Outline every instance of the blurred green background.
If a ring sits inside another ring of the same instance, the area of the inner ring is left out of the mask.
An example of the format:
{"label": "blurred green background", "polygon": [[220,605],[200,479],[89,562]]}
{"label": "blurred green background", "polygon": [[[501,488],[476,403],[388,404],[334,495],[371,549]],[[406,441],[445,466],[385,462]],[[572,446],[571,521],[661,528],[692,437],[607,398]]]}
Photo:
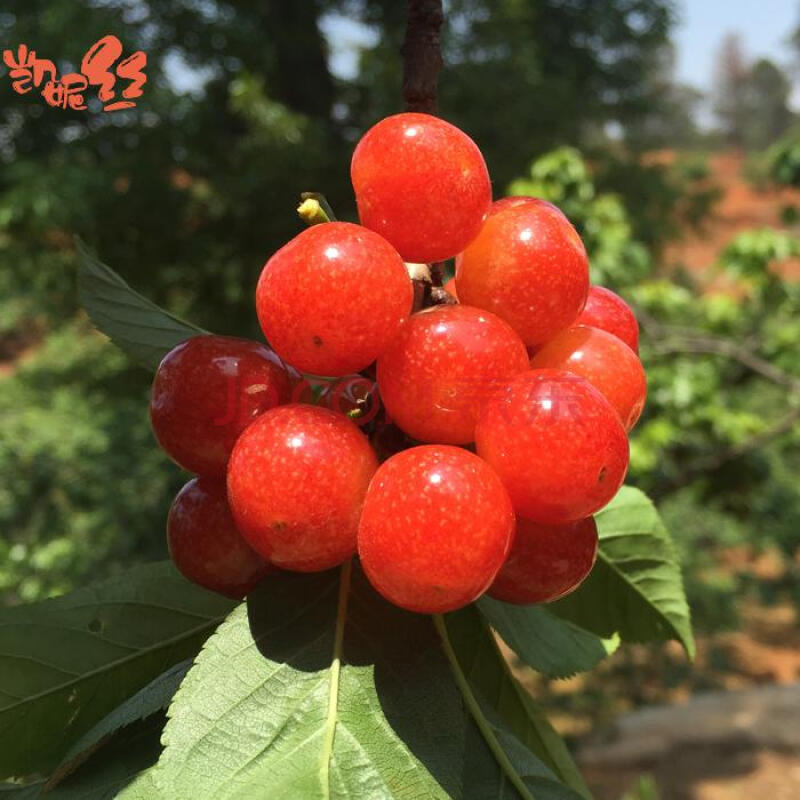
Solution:
{"label": "blurred green background", "polygon": [[[630,480],[655,497],[683,555],[688,592],[700,638],[700,661],[692,672],[672,649],[630,648],[571,691],[544,687],[567,732],[577,733],[629,705],[675,698],[697,689],[797,679],[800,662],[770,661],[776,641],[781,652],[798,645],[796,608],[800,595],[800,355],[800,126],[790,105],[794,74],[778,61],[750,58],[737,37],[709,30],[706,47],[715,47],[714,83],[704,92],[677,78],[674,34],[685,7],[666,0],[449,0],[444,34],[440,113],[472,134],[487,157],[496,193],[538,194],[559,204],[585,236],[596,280],[622,293],[639,311],[649,387],[648,411],[633,436]],[[348,160],[359,133],[383,115],[401,110],[399,49],[405,26],[405,4],[388,0],[317,0],[226,3],[216,0],[5,0],[0,11],[0,47],[14,49],[22,42],[68,71],[95,40],[113,31],[129,52],[148,52],[147,85],[136,109],[103,115],[95,99],[87,112],[48,108],[36,94],[17,95],[4,68],[0,83],[0,603],[36,600],[165,554],[164,515],[185,477],[157,450],[146,421],[149,377],[95,333],[76,305],[76,234],[143,294],[215,332],[258,336],[252,293],[263,261],[302,227],[293,210],[301,190],[323,190],[341,218],[355,217]]]}

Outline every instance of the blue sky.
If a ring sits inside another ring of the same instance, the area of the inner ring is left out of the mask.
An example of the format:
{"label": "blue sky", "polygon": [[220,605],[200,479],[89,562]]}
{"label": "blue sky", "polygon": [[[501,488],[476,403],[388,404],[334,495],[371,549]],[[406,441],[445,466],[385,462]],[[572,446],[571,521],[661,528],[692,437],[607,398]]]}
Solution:
{"label": "blue sky", "polygon": [[737,32],[741,35],[746,55],[750,58],[769,57],[784,66],[792,66],[793,54],[786,41],[800,21],[800,0],[684,0],[679,6],[680,22],[673,35],[677,48],[679,79],[703,89],[708,89],[711,83],[715,57],[723,37],[730,32]]}

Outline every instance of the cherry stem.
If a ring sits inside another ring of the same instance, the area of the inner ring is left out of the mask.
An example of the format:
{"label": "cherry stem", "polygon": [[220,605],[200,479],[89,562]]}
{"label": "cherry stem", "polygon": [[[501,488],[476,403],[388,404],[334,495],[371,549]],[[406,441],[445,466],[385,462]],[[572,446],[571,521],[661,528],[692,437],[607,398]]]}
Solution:
{"label": "cherry stem", "polygon": [[[408,0],[407,26],[401,52],[403,59],[403,71],[402,92],[407,111],[436,114],[438,106],[438,80],[443,64],[440,33],[444,21],[443,0]],[[434,291],[443,284],[442,263],[432,263],[429,269],[429,280],[421,285],[415,278],[415,309],[448,301],[441,292]]]}
{"label": "cherry stem", "polygon": [[441,287],[443,284],[443,269],[445,262],[435,262],[430,265],[431,282],[434,287]]}
{"label": "cherry stem", "polygon": [[430,305],[453,305],[458,303],[457,299],[450,294],[450,293],[440,286],[431,286],[430,291]]}
{"label": "cherry stem", "polygon": [[300,194],[301,202],[297,209],[297,213],[304,222],[310,226],[337,220],[328,202],[323,194],[314,192],[304,192]]}

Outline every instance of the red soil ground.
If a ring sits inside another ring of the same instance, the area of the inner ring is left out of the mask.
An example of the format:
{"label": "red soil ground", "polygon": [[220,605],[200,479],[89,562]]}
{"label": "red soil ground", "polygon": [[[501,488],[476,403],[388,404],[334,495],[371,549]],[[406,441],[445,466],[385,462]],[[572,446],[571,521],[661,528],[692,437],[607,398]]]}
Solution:
{"label": "red soil ground", "polygon": [[[710,173],[708,183],[721,189],[721,199],[715,206],[711,217],[699,232],[687,232],[683,239],[670,245],[665,251],[665,267],[683,266],[695,273],[704,273],[714,262],[719,252],[743,231],[764,227],[789,230],[781,218],[782,209],[794,205],[800,207],[800,191],[787,188],[757,188],[744,175],[745,157],[741,152],[729,151],[711,155],[708,161]],[[782,274],[800,279],[800,258],[778,265]],[[650,155],[650,161],[669,164],[678,157],[673,150]]]}

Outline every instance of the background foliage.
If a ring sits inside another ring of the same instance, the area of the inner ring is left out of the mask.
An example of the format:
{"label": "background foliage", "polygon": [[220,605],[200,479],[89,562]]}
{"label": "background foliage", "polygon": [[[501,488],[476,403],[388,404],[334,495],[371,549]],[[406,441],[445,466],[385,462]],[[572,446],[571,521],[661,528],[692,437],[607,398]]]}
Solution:
{"label": "background foliage", "polygon": [[[75,312],[76,234],[144,295],[216,333],[259,335],[251,298],[260,266],[273,251],[301,228],[292,210],[300,190],[323,189],[342,218],[355,216],[348,174],[350,150],[360,130],[400,106],[398,48],[404,25],[403,3],[388,2],[327,2],[200,5],[182,0],[95,3],[87,1],[11,2],[0,13],[0,45],[23,43],[67,69],[98,37],[113,30],[129,52],[142,46],[148,53],[148,84],[138,109],[110,114],[53,110],[31,95],[16,95],[6,75],[0,79],[0,261],[0,405],[3,419],[0,461],[0,590],[8,602],[45,597],[134,561],[163,555],[163,515],[181,479],[151,443],[146,416],[148,377],[103,343]],[[442,112],[471,132],[486,153],[498,193],[535,155],[557,144],[590,142],[609,120],[628,121],[653,102],[653,91],[633,77],[648,69],[665,41],[672,9],[668,2],[582,2],[492,3],[459,0],[450,4],[444,41],[449,70],[442,84]],[[343,13],[361,15],[371,36],[351,79],[332,74],[329,60],[332,47],[321,31],[337,31]]]}
{"label": "background foliage", "polygon": [[717,547],[749,543],[761,550],[773,546],[782,553],[791,574],[793,557],[800,544],[800,502],[791,475],[799,466],[800,375],[796,344],[800,336],[800,285],[781,278],[774,266],[800,255],[800,239],[789,233],[765,229],[741,234],[720,253],[714,271],[722,281],[720,291],[707,292],[687,274],[677,280],[656,276],[648,249],[634,238],[629,218],[620,196],[597,192],[586,165],[576,150],[560,149],[533,161],[527,177],[513,181],[509,191],[545,197],[565,209],[580,231],[592,256],[593,280],[617,289],[635,305],[642,325],[642,357],[648,369],[648,402],[644,417],[632,436],[631,478],[657,500],[668,525],[678,538],[688,565],[690,602],[696,611],[696,624],[707,629],[733,624],[736,615],[730,603],[746,589],[735,578],[721,583],[709,571]]}
{"label": "background foliage", "polygon": [[[26,44],[68,69],[97,38],[113,30],[127,50],[146,49],[149,80],[137,110],[112,114],[58,111],[12,91],[5,70],[0,75],[0,537],[0,596],[4,605],[45,598],[164,554],[163,521],[170,500],[184,479],[153,444],[146,413],[149,376],[92,330],[76,303],[77,234],[136,289],[172,311],[216,332],[258,336],[251,296],[261,265],[274,250],[301,228],[292,211],[300,190],[324,190],[341,219],[355,216],[348,174],[349,154],[359,133],[380,116],[400,109],[398,49],[404,25],[404,4],[382,0],[197,4],[188,0],[7,0],[0,12],[0,48]],[[796,557],[800,525],[798,426],[798,288],[779,266],[800,256],[790,207],[783,229],[744,232],[718,254],[713,276],[664,272],[661,256],[672,241],[705,223],[720,194],[709,180],[707,155],[722,145],[749,148],[761,185],[800,185],[800,136],[787,106],[785,80],[774,63],[749,64],[733,41],[720,56],[715,130],[697,128],[697,92],[676,82],[669,38],[676,12],[669,0],[535,0],[452,0],[448,5],[441,111],[472,134],[487,156],[496,192],[541,194],[562,206],[581,231],[591,252],[594,278],[616,289],[637,306],[643,323],[642,352],[650,382],[648,410],[634,437],[631,478],[656,499],[688,565],[688,590],[699,627],[734,626],[741,598],[754,594],[767,603],[799,592]],[[734,570],[720,570],[720,552],[733,547],[778,553],[783,567],[774,579],[756,581]],[[367,24],[360,53],[349,71],[330,67],[351,32],[341,15],[356,16]],[[678,149],[677,159],[655,158],[664,147]]]}
{"label": "background foliage", "polygon": [[[544,609],[483,601],[446,616],[406,613],[378,596],[352,562],[322,574],[277,573],[222,620],[234,603],[183,580],[168,561],[154,563],[52,600],[6,608],[0,620],[5,652],[0,660],[0,777],[26,779],[3,788],[27,796],[69,797],[73,792],[130,798],[251,798],[265,794],[323,800],[356,796],[466,800],[501,797],[548,800],[588,799],[589,793],[561,738],[512,674],[493,634],[493,628],[527,665],[544,676],[563,677],[590,669],[621,642],[678,641],[691,657],[695,648],[679,567],[671,539],[651,502],[637,489],[626,487],[596,516],[600,541],[597,564],[590,579],[566,600]],[[129,356],[152,367],[180,338],[196,332],[136,292],[80,245],[79,293],[92,321]],[[153,741],[167,710],[159,745]],[[546,640],[547,658],[534,644]]]}

